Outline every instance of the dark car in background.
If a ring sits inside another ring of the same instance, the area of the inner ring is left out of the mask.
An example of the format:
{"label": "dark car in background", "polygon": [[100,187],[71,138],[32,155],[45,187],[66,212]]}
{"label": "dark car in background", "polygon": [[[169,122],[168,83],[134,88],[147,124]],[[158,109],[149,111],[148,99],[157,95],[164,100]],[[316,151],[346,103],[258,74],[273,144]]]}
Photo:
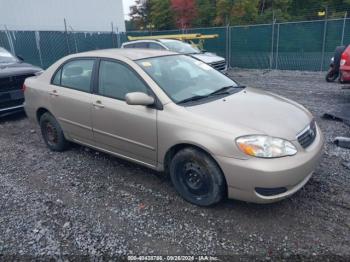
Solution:
{"label": "dark car in background", "polygon": [[23,110],[24,97],[22,89],[23,84],[25,79],[28,77],[34,76],[43,70],[40,68],[24,62],[22,58],[15,56],[5,49],[0,46],[0,116],[8,115],[9,114],[18,112]]}

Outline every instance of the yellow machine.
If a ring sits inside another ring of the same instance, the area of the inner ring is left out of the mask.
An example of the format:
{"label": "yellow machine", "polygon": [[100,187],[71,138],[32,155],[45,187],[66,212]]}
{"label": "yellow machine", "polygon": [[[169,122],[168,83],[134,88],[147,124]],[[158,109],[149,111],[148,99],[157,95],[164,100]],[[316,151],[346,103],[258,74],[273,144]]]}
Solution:
{"label": "yellow machine", "polygon": [[[188,42],[192,45],[200,49],[203,49],[204,41],[208,39],[214,39],[219,37],[219,35],[217,34],[208,35],[196,34],[176,34],[172,35],[163,35],[143,36],[128,36],[128,40],[130,41],[143,40],[147,40],[168,39],[174,39]],[[193,42],[197,40],[199,42]]]}

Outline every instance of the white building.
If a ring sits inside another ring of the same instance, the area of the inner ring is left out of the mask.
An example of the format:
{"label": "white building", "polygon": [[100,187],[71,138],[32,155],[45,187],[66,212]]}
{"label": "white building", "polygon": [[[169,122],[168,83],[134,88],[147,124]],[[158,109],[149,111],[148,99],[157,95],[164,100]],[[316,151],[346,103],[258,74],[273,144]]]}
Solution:
{"label": "white building", "polygon": [[81,31],[111,31],[113,26],[114,31],[125,32],[125,25],[123,11],[123,5],[122,0],[0,0],[0,30],[8,29],[9,30],[21,30],[40,31],[44,30],[51,31],[64,31],[64,20],[65,18],[68,30]]}

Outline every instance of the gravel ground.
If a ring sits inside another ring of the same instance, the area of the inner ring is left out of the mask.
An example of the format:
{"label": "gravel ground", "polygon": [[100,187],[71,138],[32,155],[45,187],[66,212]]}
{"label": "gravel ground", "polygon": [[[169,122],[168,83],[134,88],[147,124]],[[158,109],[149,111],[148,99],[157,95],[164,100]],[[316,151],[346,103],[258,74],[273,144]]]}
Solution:
{"label": "gravel ground", "polygon": [[233,258],[289,260],[299,259],[322,260],[336,258],[344,261],[350,258],[350,171],[343,164],[350,162],[350,151],[336,147],[332,142],[333,138],[340,135],[350,136],[350,128],[341,123],[319,119],[326,110],[336,108],[339,103],[350,102],[350,90],[343,90],[339,84],[329,84],[324,81],[323,74],[308,72],[241,70],[232,70],[229,74],[242,84],[254,86],[283,95],[303,104],[315,114],[327,140],[324,157],[310,182],[292,197],[278,203],[267,205],[259,205],[230,200],[210,208],[200,208],[187,203],[178,196],[167,177],[142,167],[81,146],[76,146],[63,153],[53,153],[46,148],[36,127],[21,114],[0,120],[0,260],[15,256],[22,259],[32,259],[39,256],[57,259],[105,256],[136,255],[225,255],[231,257],[220,257],[228,260]]}

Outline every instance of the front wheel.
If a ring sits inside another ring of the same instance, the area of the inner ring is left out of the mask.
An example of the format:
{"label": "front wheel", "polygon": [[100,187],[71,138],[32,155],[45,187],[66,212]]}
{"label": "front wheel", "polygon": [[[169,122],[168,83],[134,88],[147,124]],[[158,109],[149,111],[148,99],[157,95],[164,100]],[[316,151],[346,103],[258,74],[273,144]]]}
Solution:
{"label": "front wheel", "polygon": [[69,144],[67,140],[65,138],[62,130],[59,124],[55,118],[54,116],[47,112],[42,115],[40,119],[40,126],[42,135],[46,144],[49,148],[50,150],[55,151],[63,151],[67,148]]}
{"label": "front wheel", "polygon": [[186,148],[176,153],[170,164],[170,174],[172,182],[178,193],[187,201],[193,204],[201,206],[209,206],[218,203],[224,198],[226,190],[226,182],[221,170],[213,159],[207,154],[199,150],[192,148]]}

